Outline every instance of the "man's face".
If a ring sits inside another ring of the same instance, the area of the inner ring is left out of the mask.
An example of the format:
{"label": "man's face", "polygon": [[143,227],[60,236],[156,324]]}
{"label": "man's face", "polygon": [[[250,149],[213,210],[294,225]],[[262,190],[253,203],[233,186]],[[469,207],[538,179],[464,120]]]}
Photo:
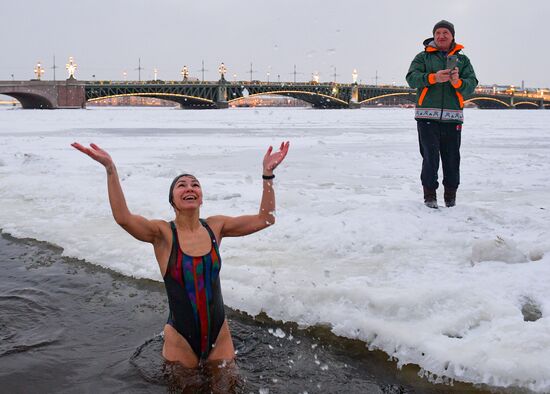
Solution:
{"label": "man's face", "polygon": [[438,48],[442,50],[447,50],[449,49],[453,39],[452,33],[447,28],[441,27],[435,30],[434,37],[435,43]]}

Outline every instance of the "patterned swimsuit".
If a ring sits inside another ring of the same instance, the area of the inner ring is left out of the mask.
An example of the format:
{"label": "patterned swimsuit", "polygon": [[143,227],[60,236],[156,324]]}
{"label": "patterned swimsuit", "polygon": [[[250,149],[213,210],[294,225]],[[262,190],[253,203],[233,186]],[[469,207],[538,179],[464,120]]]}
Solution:
{"label": "patterned swimsuit", "polygon": [[212,231],[204,219],[200,219],[201,223],[209,233],[211,240],[211,250],[203,256],[190,256],[183,253],[180,247],[175,222],[170,222],[173,237],[170,257],[164,280],[169,302],[170,312],[167,324],[175,328],[188,342],[199,359],[205,360],[214,345],[225,319],[225,314],[219,275],[221,267],[221,259],[216,240]]}

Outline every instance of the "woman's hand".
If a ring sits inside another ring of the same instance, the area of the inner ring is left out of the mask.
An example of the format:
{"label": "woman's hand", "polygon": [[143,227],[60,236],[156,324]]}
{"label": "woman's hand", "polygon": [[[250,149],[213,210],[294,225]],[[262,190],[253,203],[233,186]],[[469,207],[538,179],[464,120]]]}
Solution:
{"label": "woman's hand", "polygon": [[278,151],[273,154],[273,147],[270,145],[263,159],[263,175],[269,177],[262,182],[263,189],[259,211],[256,215],[246,215],[235,217],[223,216],[209,217],[209,224],[212,223],[219,228],[220,237],[233,237],[242,236],[254,233],[274,224],[276,219],[274,214],[276,206],[274,186],[272,180],[273,170],[283,161],[287,154],[289,149],[289,142],[282,142]]}
{"label": "woman's hand", "polygon": [[[109,200],[113,216],[117,224],[124,228],[127,232],[138,240],[158,245],[158,242],[164,240],[163,235],[162,228],[167,223],[157,220],[149,220],[139,215],[132,214],[128,209],[114,162],[109,154],[97,145],[92,143],[89,148],[75,142],[70,145],[87,155],[104,166],[107,173],[107,184]],[[155,249],[157,252],[157,245]]]}
{"label": "woman's hand", "polygon": [[107,169],[113,165],[113,161],[110,155],[104,150],[94,143],[90,144],[90,149],[76,142],[70,144],[76,149],[84,153],[107,168]]}
{"label": "woman's hand", "polygon": [[288,152],[289,146],[289,141],[285,142],[282,142],[278,152],[272,153],[274,147],[270,146],[269,147],[264,157],[263,162],[263,175],[267,175],[269,176],[273,174],[273,170],[283,161],[286,156]]}

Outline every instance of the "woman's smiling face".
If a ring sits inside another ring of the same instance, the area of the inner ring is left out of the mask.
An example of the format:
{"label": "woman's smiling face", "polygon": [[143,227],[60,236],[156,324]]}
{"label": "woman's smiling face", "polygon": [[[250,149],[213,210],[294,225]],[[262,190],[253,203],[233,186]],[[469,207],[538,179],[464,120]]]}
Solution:
{"label": "woman's smiling face", "polygon": [[195,209],[199,208],[203,201],[203,196],[200,183],[196,177],[186,174],[179,177],[174,184],[172,192],[172,205],[178,209]]}

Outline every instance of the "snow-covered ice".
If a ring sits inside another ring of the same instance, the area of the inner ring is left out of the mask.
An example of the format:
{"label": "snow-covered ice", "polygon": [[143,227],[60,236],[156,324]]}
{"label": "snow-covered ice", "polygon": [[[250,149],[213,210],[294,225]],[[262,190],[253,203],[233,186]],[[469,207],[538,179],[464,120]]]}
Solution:
{"label": "snow-covered ice", "polygon": [[455,208],[434,210],[423,207],[419,176],[420,158],[412,109],[313,110],[309,109],[237,109],[214,111],[114,108],[110,109],[39,111],[0,109],[0,228],[14,235],[47,241],[63,247],[66,255],[81,258],[133,276],[161,280],[151,247],[134,240],[112,221],[106,193],[105,171],[96,163],[70,147],[70,142],[96,143],[108,150],[116,161],[130,209],[149,218],[172,218],[167,198],[169,183],[178,172],[191,172],[200,179],[206,196],[202,216],[217,214],[237,215],[257,212],[261,190],[261,161],[267,147],[290,139],[291,147],[286,162],[276,171],[277,225],[245,238],[226,238],[221,249],[223,258],[222,283],[226,304],[254,315],[262,311],[274,318],[303,325],[328,324],[336,334],[365,341],[372,348],[380,348],[403,364],[417,363],[427,374],[498,386],[517,386],[540,392],[550,392],[550,173],[550,111],[499,111],[467,110],[462,139],[462,181]]}

